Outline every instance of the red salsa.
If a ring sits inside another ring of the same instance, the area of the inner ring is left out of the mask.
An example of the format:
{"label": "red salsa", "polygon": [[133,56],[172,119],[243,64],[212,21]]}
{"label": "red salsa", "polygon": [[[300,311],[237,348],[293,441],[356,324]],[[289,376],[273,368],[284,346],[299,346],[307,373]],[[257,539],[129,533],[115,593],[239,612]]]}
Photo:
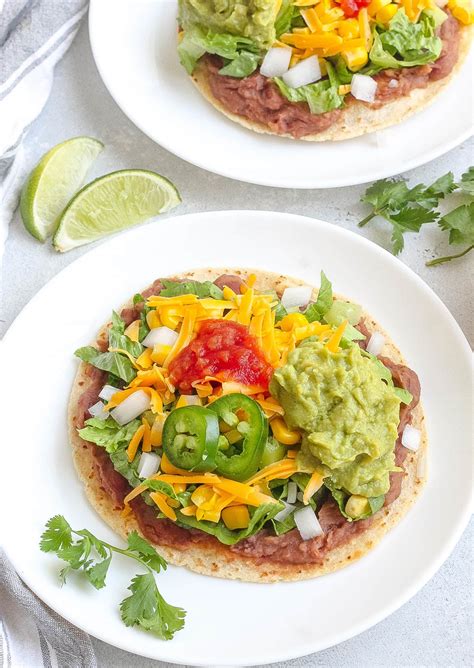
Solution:
{"label": "red salsa", "polygon": [[209,319],[202,322],[197,337],[172,360],[169,367],[171,381],[181,392],[189,392],[192,388],[192,382],[202,379],[207,376],[213,376],[222,381],[235,381],[248,386],[257,386],[267,390],[273,367],[266,361],[255,337],[249,333],[246,326],[229,321]]}
{"label": "red salsa", "polygon": [[369,5],[371,0],[341,0],[340,6],[344,13],[346,17],[353,17],[357,16],[360,10],[365,7]]}

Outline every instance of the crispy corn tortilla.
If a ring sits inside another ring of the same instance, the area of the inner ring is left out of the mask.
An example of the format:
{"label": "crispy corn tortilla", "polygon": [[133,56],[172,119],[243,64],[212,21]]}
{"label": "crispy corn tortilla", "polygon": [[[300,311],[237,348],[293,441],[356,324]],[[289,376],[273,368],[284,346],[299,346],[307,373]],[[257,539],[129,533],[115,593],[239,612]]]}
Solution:
{"label": "crispy corn tortilla", "polygon": [[[202,574],[224,578],[256,582],[269,582],[299,580],[319,576],[339,569],[364,556],[404,516],[416,499],[424,483],[425,475],[421,470],[426,468],[427,438],[423,411],[420,403],[413,413],[412,424],[422,432],[422,443],[417,453],[409,452],[404,463],[406,473],[398,499],[375,515],[368,529],[345,544],[329,552],[321,564],[283,564],[245,557],[220,544],[210,547],[197,544],[180,549],[156,544],[157,548],[169,563],[185,567]],[[131,530],[140,531],[138,523],[133,514],[124,518],[112,499],[103,489],[96,473],[92,448],[78,436],[75,426],[79,415],[78,399],[92,381],[86,372],[86,363],[81,363],[74,381],[69,403],[69,434],[75,466],[91,504],[106,523],[124,539]],[[226,269],[193,270],[178,277],[201,281],[214,279],[221,274],[257,274],[256,287],[259,291],[276,289],[280,294],[286,287],[302,285],[302,281],[271,273],[254,270]],[[405,364],[400,352],[384,330],[368,314],[364,313],[368,329],[383,333],[386,340],[383,354],[397,363]],[[98,338],[106,340],[107,324],[100,331]],[[132,306],[130,301],[125,307]]]}
{"label": "crispy corn tortilla", "polygon": [[[432,82],[425,88],[415,88],[406,96],[401,97],[385,104],[378,109],[356,100],[343,110],[341,117],[327,129],[319,133],[301,137],[302,140],[316,142],[346,140],[369,133],[379,131],[399,123],[430,105],[448,84],[460,69],[469,52],[473,32],[471,26],[461,26],[458,60],[450,74],[442,79]],[[251,130],[259,133],[276,135],[296,139],[291,134],[274,132],[264,124],[238,115],[228,110],[213,94],[209,84],[206,67],[198,66],[191,76],[194,83],[204,97],[218,110],[228,118]]]}

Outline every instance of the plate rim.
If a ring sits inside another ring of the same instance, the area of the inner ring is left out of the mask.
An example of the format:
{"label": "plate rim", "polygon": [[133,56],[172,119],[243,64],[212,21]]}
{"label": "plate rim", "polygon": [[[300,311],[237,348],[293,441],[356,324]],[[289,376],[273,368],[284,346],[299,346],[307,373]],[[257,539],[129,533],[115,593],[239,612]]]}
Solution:
{"label": "plate rim", "polygon": [[[325,650],[360,634],[391,615],[414,596],[433,576],[452,552],[458,542],[470,519],[473,493],[471,489],[471,498],[451,526],[451,533],[442,550],[411,586],[405,588],[393,601],[368,617],[345,632],[338,632],[336,642],[331,639],[327,642],[308,642],[299,645],[300,649],[296,654],[290,651],[268,656],[263,660],[259,659],[259,665],[289,660]],[[168,217],[175,225],[182,219],[207,219],[211,217],[229,216],[233,217],[250,215],[293,220],[298,223],[314,227],[321,227],[341,236],[351,237],[352,241],[369,248],[394,264],[403,272],[410,276],[436,305],[443,310],[449,321],[458,340],[458,345],[463,348],[467,358],[471,359],[470,348],[466,338],[455,318],[435,292],[410,268],[383,248],[353,231],[342,228],[320,219],[298,214],[266,210],[243,209],[232,210],[205,211]],[[105,243],[99,243],[65,267],[48,281],[21,310],[10,325],[3,338],[6,343],[15,335],[15,328],[24,311],[33,303],[40,300],[54,282],[60,282],[63,276],[82,263],[87,261],[87,257],[93,254],[98,255],[104,251],[104,246],[123,242],[119,239],[137,234],[146,226],[139,226],[120,234],[115,235]],[[86,625],[78,625],[70,615],[65,615],[55,603],[58,599],[53,600],[48,596],[44,597],[38,590],[35,583],[21,567],[17,568],[9,547],[15,542],[11,535],[2,541],[2,547],[22,579],[39,598],[58,614],[72,624],[94,637],[120,649],[133,653],[126,641],[121,642],[120,637],[111,641],[107,634],[100,634],[96,628],[90,628]],[[158,654],[145,651],[138,654],[147,658],[166,661],[175,664],[183,664],[201,666],[209,666],[209,660],[189,662],[189,657],[183,655],[161,658]],[[246,666],[256,665],[249,656],[248,660],[240,661],[239,665]],[[219,665],[236,665],[231,661],[224,664],[220,658]]]}
{"label": "plate rim", "polygon": [[[396,176],[429,163],[449,152],[474,136],[474,122],[470,127],[443,144],[436,145],[422,157],[413,157],[402,165],[395,172],[388,167],[376,173],[372,172],[363,176],[355,175],[340,182],[326,181],[319,178],[317,183],[294,183],[290,185],[282,183],[276,183],[270,179],[241,177],[237,176],[227,169],[225,162],[222,168],[212,168],[197,156],[190,157],[184,150],[176,150],[171,141],[167,143],[165,135],[158,141],[142,121],[129,109],[124,101],[120,101],[108,76],[102,60],[99,55],[99,49],[98,45],[100,41],[99,28],[100,24],[96,20],[96,10],[98,13],[99,0],[90,0],[88,27],[91,50],[97,70],[104,85],[117,106],[136,127],[152,141],[180,159],[208,172],[243,183],[283,189],[288,188],[300,190],[318,190],[356,186],[382,179]],[[473,57],[473,45],[463,64],[463,68],[469,58]],[[388,128],[400,127],[400,122]],[[380,160],[381,164],[385,166],[385,161]],[[340,140],[339,143],[352,140]],[[166,0],[170,3],[175,0]]]}

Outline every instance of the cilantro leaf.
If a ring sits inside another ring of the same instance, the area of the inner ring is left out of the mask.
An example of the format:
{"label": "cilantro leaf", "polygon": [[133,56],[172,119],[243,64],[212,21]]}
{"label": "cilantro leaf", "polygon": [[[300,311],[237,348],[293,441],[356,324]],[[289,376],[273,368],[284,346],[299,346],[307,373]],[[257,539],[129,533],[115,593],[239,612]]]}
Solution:
{"label": "cilantro leaf", "polygon": [[409,191],[405,181],[398,179],[383,179],[376,182],[367,189],[360,201],[372,204],[376,212],[389,208],[395,209],[404,202]]}
{"label": "cilantro leaf", "polygon": [[46,525],[46,528],[41,537],[40,544],[40,549],[44,552],[57,551],[71,545],[72,541],[72,531],[70,526],[62,515],[56,515],[49,520]]}
{"label": "cilantro leaf", "polygon": [[143,566],[147,572],[134,577],[129,587],[132,594],[121,602],[120,607],[122,619],[127,626],[137,625],[163,639],[171,639],[176,632],[183,628],[186,613],[183,609],[169,605],[159,592],[153,573],[166,569],[167,563],[146,540],[140,537],[135,530],[128,535],[128,545],[126,549],[116,547],[99,539],[87,529],[73,530],[63,516],[57,514],[48,521],[40,541],[40,549],[45,552],[54,552],[67,564],[58,574],[63,585],[70,570],[80,570],[93,587],[100,589],[106,585],[106,578],[112,559],[113,553],[119,553],[132,558]]}
{"label": "cilantro leaf", "polygon": [[90,582],[96,589],[100,589],[104,587],[106,583],[106,576],[111,562],[112,556],[111,552],[108,557],[96,563],[85,571],[86,577]]}
{"label": "cilantro leaf", "polygon": [[304,314],[309,322],[320,321],[331,308],[333,301],[332,284],[326,276],[323,271],[321,271],[320,286],[316,302],[308,306]]}
{"label": "cilantro leaf", "polygon": [[457,184],[460,189],[465,193],[474,196],[474,166],[470,166],[468,170],[464,173],[463,173],[461,177],[461,181]]}
{"label": "cilantro leaf", "polygon": [[443,216],[439,221],[440,228],[445,231],[449,231],[449,243],[454,245],[461,244],[474,244],[474,201],[469,204],[465,204],[458,207],[449,213]]}
{"label": "cilantro leaf", "polygon": [[167,640],[171,639],[176,632],[183,628],[184,624],[185,613],[183,609],[168,605],[159,592],[153,574],[149,573],[135,576],[128,588],[131,592],[130,596],[123,600],[120,606],[122,619],[127,626],[140,626],[161,638]]}
{"label": "cilantro leaf", "polygon": [[167,566],[167,562],[158,554],[154,548],[135,531],[133,531],[128,534],[127,540],[129,549],[138,553],[142,560],[150,566],[154,571],[158,573],[162,570],[166,570]]}

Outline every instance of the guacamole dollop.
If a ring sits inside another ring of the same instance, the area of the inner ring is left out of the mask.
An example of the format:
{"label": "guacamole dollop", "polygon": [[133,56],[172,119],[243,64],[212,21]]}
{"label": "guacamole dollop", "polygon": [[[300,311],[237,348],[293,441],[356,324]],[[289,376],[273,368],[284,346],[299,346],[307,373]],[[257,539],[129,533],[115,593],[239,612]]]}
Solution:
{"label": "guacamole dollop", "polygon": [[275,39],[275,21],[279,3],[275,0],[179,0],[179,22],[185,30],[195,27],[206,28],[218,33],[226,33],[254,40],[260,47],[267,48],[271,46]]}
{"label": "guacamole dollop", "polygon": [[325,476],[330,476],[333,485],[351,494],[373,497],[385,494],[389,489],[389,472],[394,469],[394,447],[397,437],[400,400],[389,385],[382,380],[376,364],[369,358],[362,355],[359,346],[353,345],[336,353],[330,352],[321,341],[307,340],[291,353],[286,364],[275,371],[270,386],[270,391],[285,410],[285,420],[290,428],[303,430],[302,446],[296,460],[301,470],[311,472],[318,470]]}

